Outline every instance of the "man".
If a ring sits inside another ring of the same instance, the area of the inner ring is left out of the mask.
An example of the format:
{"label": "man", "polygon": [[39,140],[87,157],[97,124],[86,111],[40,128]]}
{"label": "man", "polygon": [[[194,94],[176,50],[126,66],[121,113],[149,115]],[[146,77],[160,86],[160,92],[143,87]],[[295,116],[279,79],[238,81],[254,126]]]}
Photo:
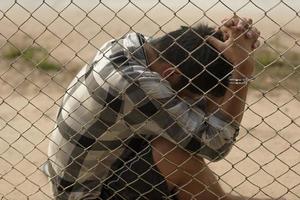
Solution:
{"label": "man", "polygon": [[49,147],[49,171],[56,199],[196,199],[239,199],[238,197],[226,196],[218,184],[216,179],[204,163],[203,157],[215,162],[228,154],[238,134],[238,128],[242,118],[247,90],[247,85],[253,71],[254,65],[249,53],[259,45],[257,41],[260,32],[251,26],[251,19],[240,19],[235,16],[224,23],[218,32],[204,24],[194,28],[185,27],[154,40],[137,33],[131,33],[117,40],[113,40],[105,44],[97,54],[91,66],[84,67],[70,85],[65,95],[58,115],[57,126],[53,134]]}

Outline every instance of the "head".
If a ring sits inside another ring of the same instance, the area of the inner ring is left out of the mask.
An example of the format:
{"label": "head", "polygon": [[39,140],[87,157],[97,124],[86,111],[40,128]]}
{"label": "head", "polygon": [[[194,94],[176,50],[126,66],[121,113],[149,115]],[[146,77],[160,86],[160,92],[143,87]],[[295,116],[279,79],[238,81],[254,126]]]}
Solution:
{"label": "head", "polygon": [[178,30],[169,33],[151,42],[151,44],[158,52],[160,58],[159,61],[161,65],[168,66],[164,72],[170,72],[175,70],[180,78],[172,86],[176,91],[187,90],[192,93],[201,95],[208,94],[219,97],[224,95],[228,84],[228,78],[232,69],[232,65],[211,46],[204,41],[206,36],[212,35],[221,40],[223,38],[222,33],[216,31],[212,28],[206,25],[201,25],[192,28],[186,27],[182,27]]}

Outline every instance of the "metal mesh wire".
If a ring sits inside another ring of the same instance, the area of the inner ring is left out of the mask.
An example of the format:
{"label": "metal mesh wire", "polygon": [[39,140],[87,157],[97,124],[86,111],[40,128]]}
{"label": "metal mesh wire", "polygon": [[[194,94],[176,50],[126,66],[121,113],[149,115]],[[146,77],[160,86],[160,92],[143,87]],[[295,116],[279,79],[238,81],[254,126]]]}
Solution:
{"label": "metal mesh wire", "polygon": [[254,59],[256,63],[255,80],[251,84],[239,136],[230,153],[225,159],[215,163],[207,162],[226,192],[253,197],[300,199],[300,89],[299,84],[300,76],[299,41],[300,35],[298,31],[300,6],[299,2],[283,0],[272,1],[242,0],[233,2],[225,0],[207,1],[169,1],[165,0],[149,1],[134,0],[110,1],[92,0],[88,1],[72,0],[9,0],[0,2],[0,93],[1,97],[0,112],[0,199],[54,199],[50,181],[43,171],[43,167],[48,159],[48,144],[56,123],[56,117],[66,90],[72,79],[85,64],[89,65],[95,54],[106,41],[118,38],[129,32],[138,32],[153,37],[158,37],[181,26],[192,26],[202,22],[218,27],[222,18],[236,14],[253,18],[253,23],[261,32],[260,40],[262,44],[255,52]]}

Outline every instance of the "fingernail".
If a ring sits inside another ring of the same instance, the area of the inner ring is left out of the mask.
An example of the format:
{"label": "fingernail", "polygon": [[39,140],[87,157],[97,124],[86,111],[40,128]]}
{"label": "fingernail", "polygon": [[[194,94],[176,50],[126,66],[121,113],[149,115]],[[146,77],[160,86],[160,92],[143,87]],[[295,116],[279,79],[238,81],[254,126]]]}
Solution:
{"label": "fingernail", "polygon": [[247,32],[247,36],[248,38],[252,38],[253,35],[252,32]]}

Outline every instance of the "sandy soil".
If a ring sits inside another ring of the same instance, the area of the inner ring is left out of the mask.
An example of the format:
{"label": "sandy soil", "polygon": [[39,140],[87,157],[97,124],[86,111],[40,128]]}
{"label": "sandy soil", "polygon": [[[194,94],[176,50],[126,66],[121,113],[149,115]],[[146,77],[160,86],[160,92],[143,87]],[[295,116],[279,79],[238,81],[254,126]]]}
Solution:
{"label": "sandy soil", "polygon": [[[45,17],[39,10],[34,13],[35,18],[23,18],[13,12],[9,12],[7,16],[14,19],[15,25],[5,18],[0,20],[0,39],[1,51],[9,46],[28,47],[34,43],[49,49],[51,57],[64,66],[64,70],[58,73],[41,72],[31,67],[24,66],[24,61],[17,59],[12,61],[0,60],[0,169],[0,198],[10,200],[30,199],[35,200],[48,199],[52,198],[50,186],[47,177],[41,172],[40,168],[47,158],[47,151],[48,137],[54,126],[56,113],[62,96],[66,87],[80,66],[90,61],[99,45],[108,39],[119,36],[128,31],[140,31],[149,35],[156,35],[175,28],[180,24],[184,24],[182,20],[173,19],[168,10],[160,9],[161,16],[157,16],[157,11],[148,12],[149,19],[137,11],[129,15],[129,10],[123,10],[111,23],[107,22],[112,19],[113,15],[108,9],[102,8],[100,16],[92,11],[87,19],[82,12],[78,11],[75,18],[74,12],[64,12],[61,18],[55,19],[57,13],[48,10],[49,14]],[[283,196],[290,200],[300,199],[300,93],[279,88],[269,92],[265,92],[258,89],[252,89],[249,95],[240,135],[235,147],[226,159],[217,163],[208,163],[219,177],[226,191],[239,193],[248,196],[277,198]],[[253,15],[262,31],[262,39],[268,39],[280,29],[268,18],[260,19],[261,15],[257,14]],[[292,29],[299,26],[299,19],[297,18],[283,28],[292,28],[289,35],[280,33],[276,34],[288,46],[294,43],[300,36]],[[191,11],[178,12],[182,19],[191,25],[200,18],[191,7]],[[279,15],[275,15],[282,26],[289,20],[289,15],[281,19]],[[221,14],[215,16],[211,10],[208,17],[220,22]],[[159,25],[163,26],[161,30],[157,31]],[[106,24],[102,30],[99,25]],[[125,17],[127,25],[122,21]],[[227,11],[223,16],[231,13]],[[44,30],[47,25],[48,31]],[[137,20],[143,17],[142,21]],[[18,30],[17,25],[22,29]]]}
{"label": "sandy soil", "polygon": [[[263,95],[262,91],[251,90],[248,100],[240,135],[235,147],[226,159],[217,163],[209,164],[219,177],[227,191],[237,192],[244,195],[263,197],[267,195],[274,197],[284,196],[288,199],[294,200],[299,199],[300,191],[300,120],[299,115],[300,107],[299,94],[294,94],[284,90],[275,90]],[[50,187],[46,176],[41,172],[40,167],[46,160],[48,137],[54,125],[55,116],[67,81],[71,76],[66,73],[62,73],[53,80],[51,78],[53,74],[49,75],[34,70],[26,80],[14,70],[9,70],[2,76],[1,85],[1,94],[2,102],[0,106],[1,125],[0,136],[0,172],[1,176],[0,185],[0,193],[4,199],[51,199]]]}

